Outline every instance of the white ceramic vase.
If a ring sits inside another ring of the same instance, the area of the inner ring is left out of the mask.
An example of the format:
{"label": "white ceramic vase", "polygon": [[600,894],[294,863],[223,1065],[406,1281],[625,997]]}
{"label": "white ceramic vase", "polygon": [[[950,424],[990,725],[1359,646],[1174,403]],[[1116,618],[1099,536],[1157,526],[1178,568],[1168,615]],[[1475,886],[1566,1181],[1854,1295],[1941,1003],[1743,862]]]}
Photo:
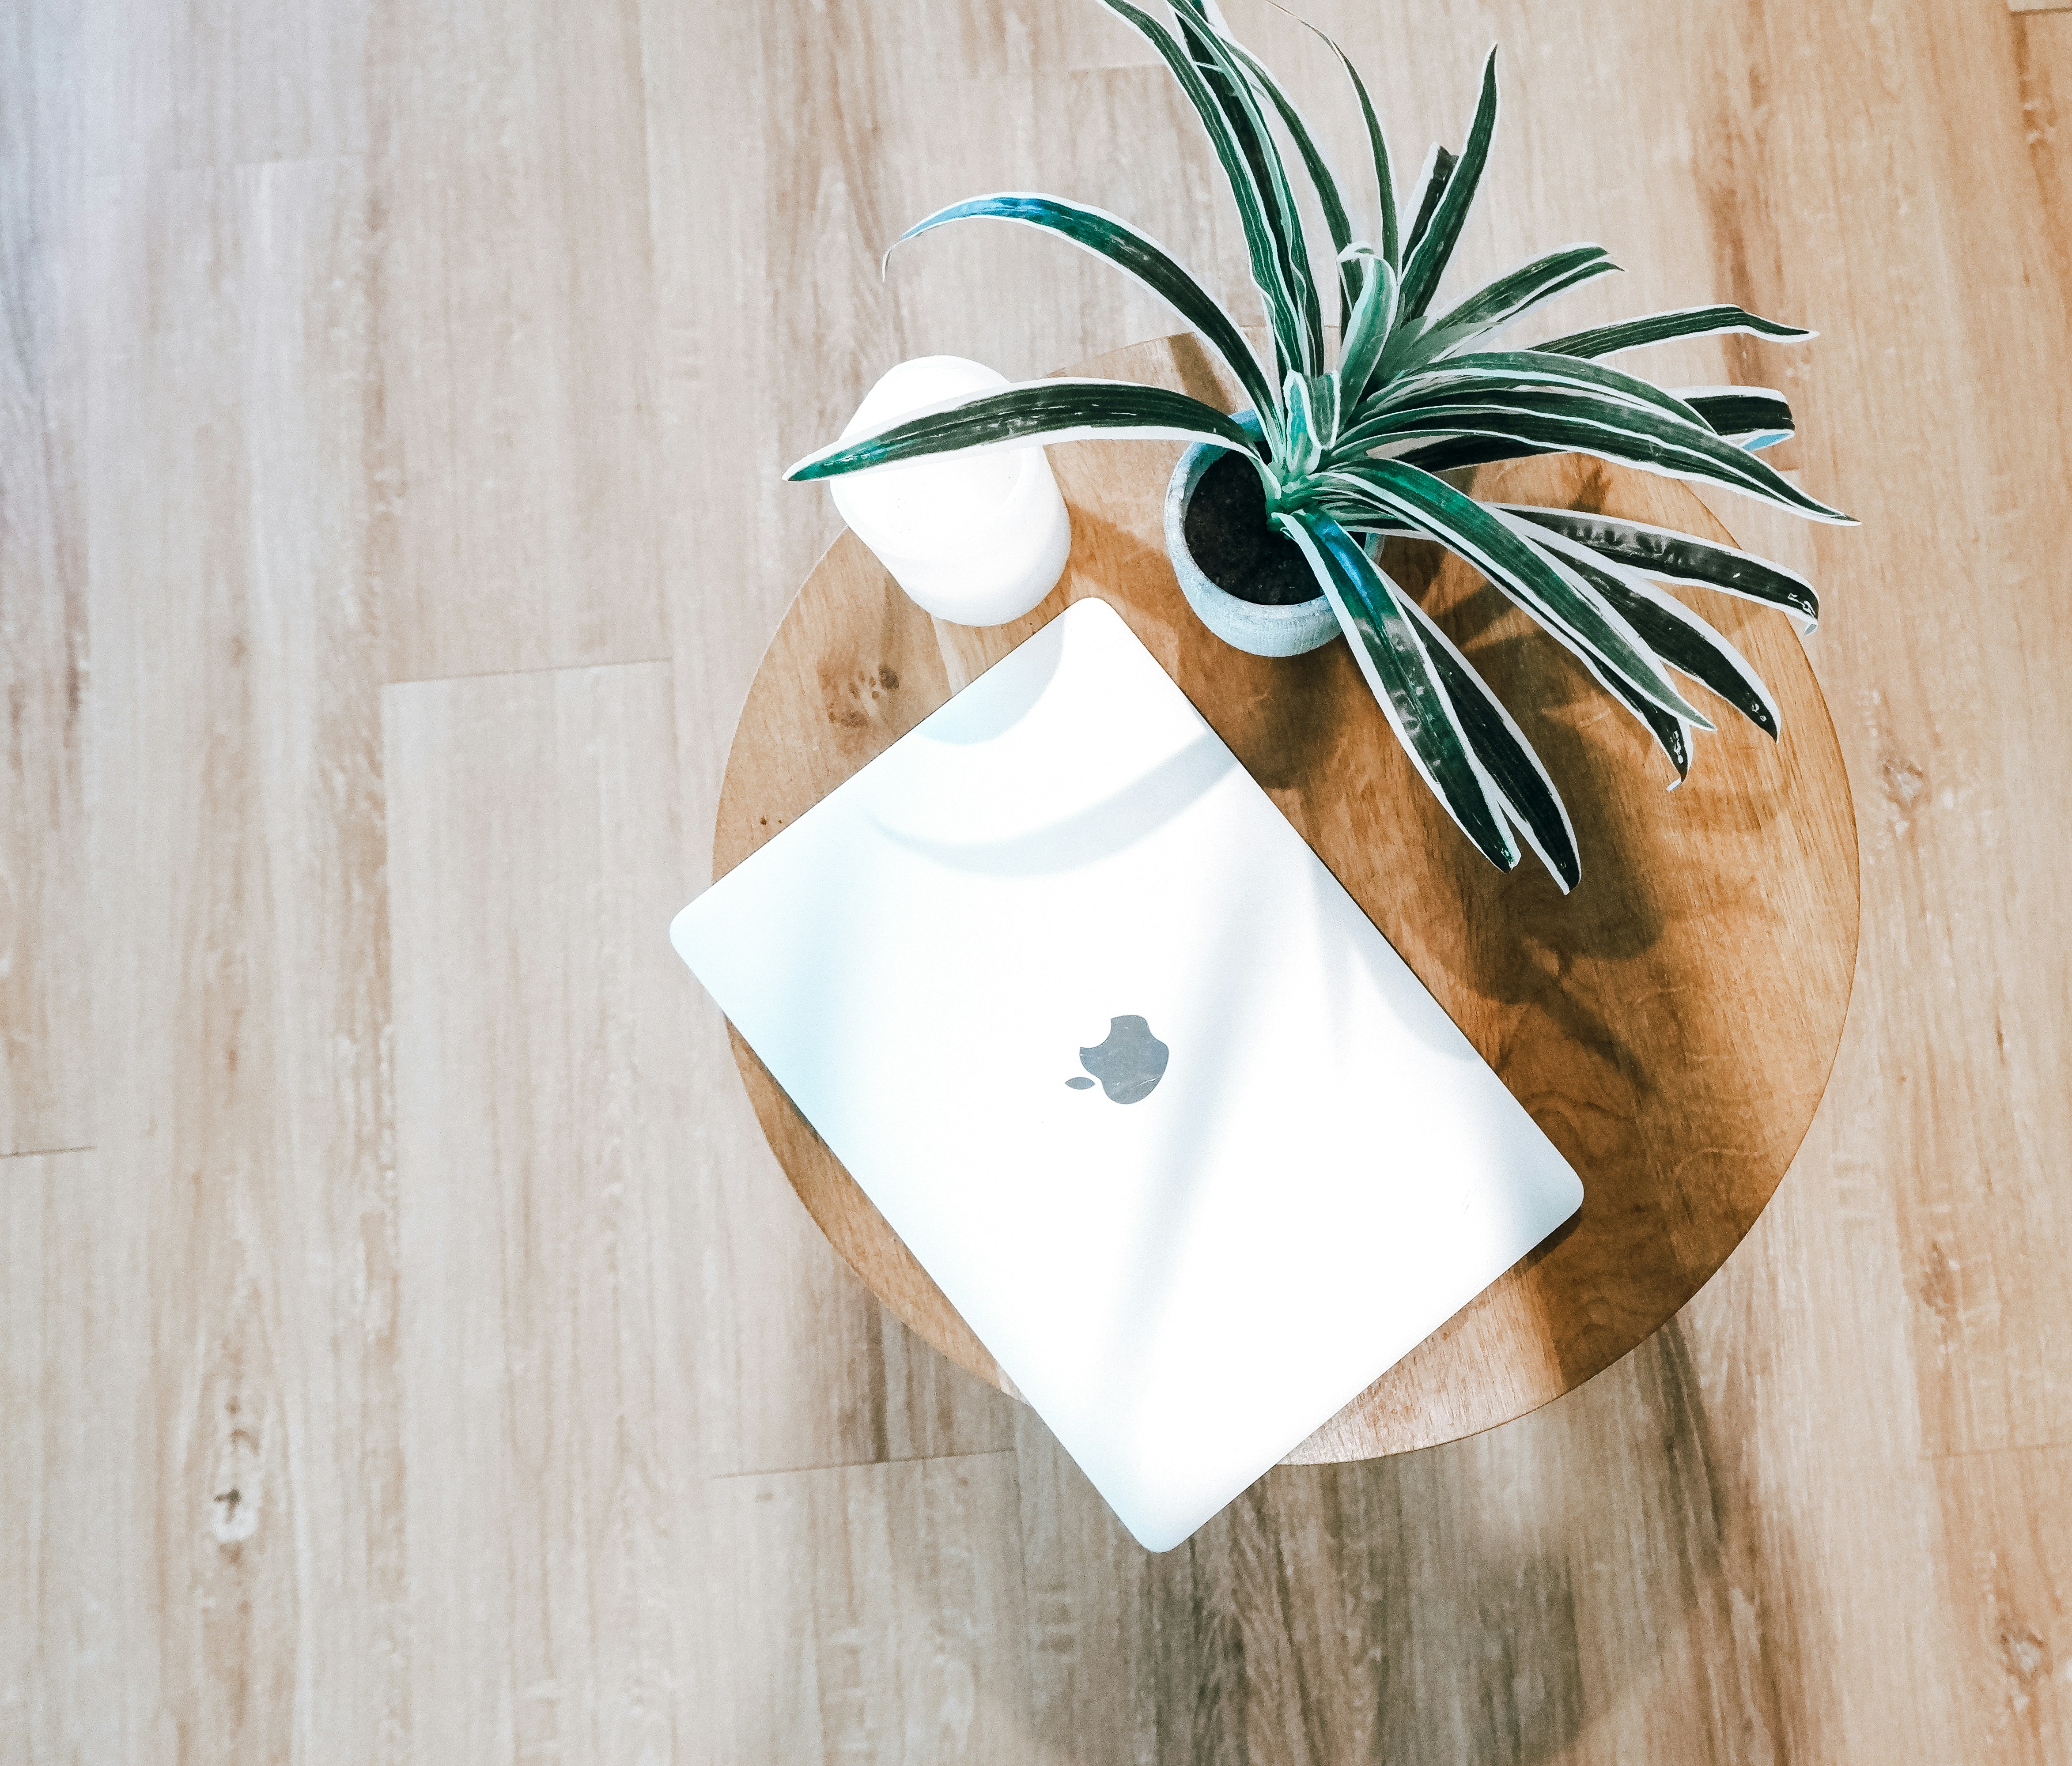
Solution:
{"label": "white ceramic vase", "polygon": [[[1169,554],[1183,593],[1191,608],[1212,632],[1236,648],[1261,656],[1283,657],[1302,654],[1322,646],[1338,635],[1339,628],[1329,601],[1320,590],[1313,600],[1286,606],[1260,605],[1232,595],[1210,578],[1194,561],[1186,541],[1186,516],[1190,503],[1205,473],[1228,450],[1199,443],[1184,454],[1169,483],[1164,511],[1165,535]],[[1256,437],[1260,433],[1254,413],[1246,410],[1234,413],[1234,420]]]}
{"label": "white ceramic vase", "polygon": [[[828,482],[833,499],[845,522],[880,559],[910,598],[932,615],[958,624],[986,626],[1016,619],[1045,599],[1063,572],[1071,548],[1070,519],[1042,446],[931,458],[834,478]],[[845,441],[945,400],[1010,384],[997,372],[965,359],[935,355],[900,363],[874,384],[842,435]]]}

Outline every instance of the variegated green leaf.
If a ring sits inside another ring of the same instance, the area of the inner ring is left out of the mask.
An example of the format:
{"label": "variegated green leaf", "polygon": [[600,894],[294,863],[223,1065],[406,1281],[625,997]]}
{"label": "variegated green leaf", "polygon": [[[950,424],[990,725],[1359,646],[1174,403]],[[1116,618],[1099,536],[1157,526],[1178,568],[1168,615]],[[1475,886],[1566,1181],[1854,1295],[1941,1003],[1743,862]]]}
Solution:
{"label": "variegated green leaf", "polygon": [[1281,153],[1260,103],[1256,87],[1227,36],[1211,21],[1201,0],[1181,0],[1174,10],[1193,60],[1222,105],[1227,122],[1252,171],[1274,240],[1281,275],[1293,298],[1303,351],[1298,363],[1302,372],[1318,372],[1323,366],[1323,334],[1321,307],[1314,283],[1303,224]]}
{"label": "variegated green leaf", "polygon": [[1795,433],[1795,423],[1789,404],[1780,393],[1766,388],[1729,387],[1679,388],[1675,396],[1696,409],[1711,429],[1747,451],[1772,446]]}
{"label": "variegated green leaf", "polygon": [[1819,521],[1853,525],[1852,519],[1805,494],[1754,455],[1716,435],[1710,429],[1651,409],[1597,395],[1549,388],[1527,403],[1521,396],[1409,407],[1359,426],[1368,446],[1381,446],[1415,437],[1452,435],[1506,437],[1533,448],[1585,453],[1671,477],[1700,478]]}
{"label": "variegated green leaf", "polygon": [[1595,277],[1619,270],[1600,246],[1583,244],[1545,255],[1495,280],[1455,306],[1420,335],[1402,356],[1397,372],[1407,372],[1472,344],[1549,299]]}
{"label": "variegated green leaf", "polygon": [[816,480],[935,454],[1071,440],[1133,438],[1207,442],[1240,452],[1263,467],[1255,442],[1232,418],[1185,394],[1135,383],[1057,377],[1024,383],[947,401],[908,415],[871,434],[832,444],[796,462],[783,475],[790,481]]}
{"label": "variegated green leaf", "polygon": [[1441,474],[1479,465],[1499,462],[1563,451],[1560,447],[1535,446],[1505,435],[1462,434],[1449,436],[1397,453],[1392,457],[1430,473]]}
{"label": "variegated green leaf", "polygon": [[1437,322],[1439,328],[1487,328],[1504,323],[1581,281],[1620,270],[1601,244],[1579,243],[1541,256],[1496,278],[1449,310]]}
{"label": "variegated green leaf", "polygon": [[1182,266],[1147,235],[1116,216],[1067,199],[1034,192],[1002,192],[970,199],[940,209],[907,229],[894,246],[952,222],[975,219],[993,219],[1022,224],[1058,235],[1123,269],[1166,302],[1205,336],[1236,375],[1256,409],[1267,413],[1276,409],[1272,384],[1234,320]]}
{"label": "variegated green leaf", "polygon": [[1733,644],[1700,616],[1631,569],[1600,556],[1581,543],[1548,530],[1539,543],[1556,550],[1618,611],[1662,661],[1712,691],[1775,739],[1781,729],[1781,710],[1764,682]]}
{"label": "variegated green leaf", "polygon": [[1273,105],[1302,159],[1324,216],[1339,268],[1341,330],[1348,324],[1359,292],[1363,269],[1357,260],[1349,261],[1344,254],[1353,241],[1351,226],[1337,179],[1301,112],[1272,72],[1242,46],[1226,37],[1228,47]]}
{"label": "variegated green leaf", "polygon": [[1519,856],[1506,823],[1500,797],[1441,684],[1439,674],[1400,594],[1342,528],[1328,515],[1276,514],[1272,521],[1301,548],[1330,602],[1365,679],[1415,768],[1457,823],[1490,861],[1507,870],[1515,868]]}
{"label": "variegated green leaf", "polygon": [[1697,409],[1645,380],[1589,361],[1543,356],[1535,351],[1471,352],[1442,359],[1416,372],[1394,379],[1363,403],[1359,421],[1346,430],[1346,446],[1355,446],[1362,431],[1373,425],[1377,433],[1388,433],[1384,421],[1394,411],[1412,407],[1490,400],[1510,404],[1543,388],[1550,391],[1600,396],[1622,403],[1652,409],[1700,429],[1708,427]]}
{"label": "variegated green leaf", "polygon": [[1546,352],[1594,358],[1628,349],[1685,337],[1738,332],[1790,341],[1810,340],[1817,333],[1763,318],[1734,305],[1720,304],[1675,310],[1604,326],[1554,339],[1533,347]]}
{"label": "variegated green leaf", "polygon": [[1396,282],[1394,271],[1383,260],[1369,258],[1367,274],[1350,321],[1343,335],[1338,372],[1342,425],[1358,408],[1363,391],[1379,361],[1394,319]]}
{"label": "variegated green leaf", "polygon": [[1679,692],[1630,626],[1582,580],[1493,510],[1429,474],[1394,461],[1366,461],[1328,470],[1318,480],[1328,491],[1404,522],[1464,559],[1531,614],[1546,630],[1589,659],[1595,657],[1629,683],[1634,692],[1672,714],[1709,729],[1702,714]]}
{"label": "variegated green leaf", "polygon": [[1585,654],[1578,654],[1588,672],[1648,729],[1675,769],[1676,776],[1667,788],[1674,790],[1688,778],[1692,762],[1692,725],[1636,694],[1628,684]]}
{"label": "variegated green leaf", "polygon": [[1408,239],[1404,244],[1404,268],[1422,244],[1457,163],[1457,156],[1442,146],[1435,143],[1429,151],[1418,179],[1419,202]]}
{"label": "variegated green leaf", "polygon": [[1338,43],[1314,27],[1308,26],[1335,54],[1346,72],[1357,96],[1367,133],[1377,191],[1379,224],[1379,235],[1380,256],[1393,272],[1400,269],[1400,246],[1396,197],[1386,138],[1363,80]]}
{"label": "variegated green leaf", "polygon": [[1403,272],[1399,309],[1406,318],[1422,318],[1437,289],[1476,194],[1486,161],[1498,110],[1495,48],[1492,48],[1485,64],[1477,110],[1458,162],[1446,180],[1429,224],[1410,252]]}
{"label": "variegated green leaf", "polygon": [[1102,3],[1131,25],[1153,45],[1178,82],[1202,123],[1231,187],[1245,237],[1252,278],[1259,291],[1275,344],[1278,372],[1318,365],[1305,362],[1305,343],[1298,300],[1285,273],[1281,248],[1253,170],[1220,102],[1187,51],[1167,28],[1126,0],[1102,0]]}
{"label": "variegated green leaf", "polygon": [[1807,632],[1817,625],[1820,604],[1813,586],[1796,573],[1745,552],[1667,529],[1597,514],[1527,505],[1504,504],[1507,511],[1585,544],[1598,553],[1661,581],[1704,586],[1786,612]]}
{"label": "variegated green leaf", "polygon": [[1322,449],[1328,450],[1337,435],[1340,421],[1340,384],[1336,374],[1325,373],[1305,377],[1312,417]]}
{"label": "variegated green leaf", "polygon": [[1291,371],[1284,387],[1283,401],[1286,416],[1287,451],[1279,464],[1285,478],[1298,479],[1313,471],[1326,446],[1322,428],[1311,403],[1312,380]]}
{"label": "variegated green leaf", "polygon": [[1572,823],[1548,773],[1507,709],[1465,656],[1412,598],[1399,591],[1400,602],[1416,625],[1449,702],[1510,819],[1564,894],[1580,881],[1581,869]]}
{"label": "variegated green leaf", "polygon": [[[1554,624],[1541,623],[1583,667],[1586,674],[1634,715],[1676,770],[1676,778],[1669,783],[1673,791],[1691,773],[1691,723],[1642,696],[1604,658]],[[1353,509],[1341,509],[1336,515],[1356,532],[1370,532],[1379,538],[1404,531],[1393,522],[1363,523]]]}

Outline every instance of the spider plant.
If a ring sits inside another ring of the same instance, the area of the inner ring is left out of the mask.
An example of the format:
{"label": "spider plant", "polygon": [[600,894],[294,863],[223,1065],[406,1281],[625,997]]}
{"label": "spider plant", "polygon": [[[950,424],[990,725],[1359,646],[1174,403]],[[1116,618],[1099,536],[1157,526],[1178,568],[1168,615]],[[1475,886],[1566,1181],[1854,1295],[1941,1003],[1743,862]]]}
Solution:
{"label": "spider plant", "polygon": [[[1811,585],[1782,567],[1692,536],[1601,515],[1478,501],[1439,475],[1449,469],[1546,452],[1577,451],[1653,472],[1714,483],[1819,521],[1849,520],[1786,481],[1759,454],[1794,432],[1789,405],[1774,390],[1737,388],[1665,390],[1602,359],[1667,339],[1733,331],[1790,340],[1813,335],[1725,304],[1685,308],[1516,347],[1495,335],[1555,296],[1618,268],[1597,244],[1573,244],[1537,257],[1445,306],[1435,299],[1486,167],[1499,106],[1495,49],[1485,64],[1474,117],[1458,154],[1435,146],[1400,207],[1383,131],[1359,71],[1327,37],[1357,97],[1371,161],[1378,225],[1358,238],[1344,191],[1302,114],[1275,76],[1234,39],[1209,0],[1174,0],[1172,28],[1124,0],[1102,0],[1156,48],[1198,116],[1232,191],[1272,341],[1270,372],[1227,310],[1148,235],[1113,215],[1055,196],[1015,191],[977,197],[930,214],[894,244],[966,219],[1007,220],[1052,232],[1119,266],[1169,302],[1227,363],[1257,417],[1257,438],[1224,412],[1175,391],[1128,382],[1054,377],[948,402],[805,457],[785,476],[809,481],[938,453],[1096,437],[1185,439],[1240,454],[1259,474],[1270,524],[1301,548],[1388,721],[1424,782],[1482,853],[1508,870],[1528,844],[1565,892],[1581,877],[1572,826],[1548,771],[1486,683],[1416,601],[1379,567],[1381,536],[1420,536],[1457,554],[1520,606],[1654,734],[1681,781],[1689,773],[1693,733],[1715,728],[1675,677],[1697,682],[1775,737],[1777,703],[1733,644],[1657,584],[1696,583],[1780,609],[1810,631],[1819,604]],[[1340,335],[1334,359],[1328,347],[1321,283],[1275,122],[1299,157],[1329,234]]]}

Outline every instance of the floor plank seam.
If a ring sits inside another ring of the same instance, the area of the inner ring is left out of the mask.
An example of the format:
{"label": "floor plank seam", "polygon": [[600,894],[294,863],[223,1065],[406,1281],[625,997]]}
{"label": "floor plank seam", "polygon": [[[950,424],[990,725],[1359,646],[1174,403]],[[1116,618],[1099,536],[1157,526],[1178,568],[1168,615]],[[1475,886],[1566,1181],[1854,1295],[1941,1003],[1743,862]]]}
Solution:
{"label": "floor plank seam", "polygon": [[382,687],[383,693],[398,687],[531,676],[545,674],[584,672],[607,668],[652,667],[658,664],[673,665],[672,655],[623,659],[598,662],[541,665],[528,667],[464,672],[432,676],[412,676],[387,681]]}
{"label": "floor plank seam", "polygon": [[1926,1452],[1920,1456],[1920,1463],[1931,1466],[1981,1459],[1999,1455],[2058,1452],[2072,1446],[2072,1439],[2055,1438],[2036,1442],[2016,1442],[1943,1452]]}
{"label": "floor plank seam", "polygon": [[1018,1450],[1012,1447],[969,1452],[896,1456],[882,1459],[839,1460],[816,1464],[717,1473],[707,1476],[700,1481],[710,1485],[761,1477],[781,1477],[865,1469],[877,1467],[980,1460],[1015,1456]]}

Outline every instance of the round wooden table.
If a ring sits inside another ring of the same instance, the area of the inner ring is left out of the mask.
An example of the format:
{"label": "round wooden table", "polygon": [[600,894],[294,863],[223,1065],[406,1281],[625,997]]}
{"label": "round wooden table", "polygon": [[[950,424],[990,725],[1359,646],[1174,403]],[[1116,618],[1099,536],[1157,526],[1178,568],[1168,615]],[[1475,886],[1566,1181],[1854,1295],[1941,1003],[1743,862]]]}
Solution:
{"label": "round wooden table", "polygon": [[[1710,1277],[1753,1225],[1798,1149],[1823,1093],[1844,1025],[1858,941],[1858,870],[1852,807],[1836,733],[1800,643],[1783,615],[1704,590],[1678,591],[1743,650],[1782,707],[1779,742],[1723,708],[1683,788],[1639,725],[1496,592],[1430,544],[1396,544],[1387,561],[1482,670],[1548,765],[1575,820],[1584,877],[1565,899],[1532,859],[1506,876],[1472,849],[1415,777],[1341,642],[1297,659],[1258,659],[1223,645],[1186,608],[1161,546],[1161,503],[1178,446],[1120,442],[1057,446],[1049,454],[1074,522],[1066,577],[1042,606],[1009,626],[972,630],[934,621],[912,603],[853,534],[837,539],[800,589],[758,671],[730,750],[717,825],[714,875],[723,874],[1079,597],[1097,594],[1116,608],[1572,1162],[1586,1187],[1579,1215],[1350,1403],[1289,1457],[1297,1462],[1367,1458],[1437,1444],[1513,1419],[1572,1389],[1644,1341]],[[734,1053],[763,1127],[800,1199],[845,1260],[904,1323],[976,1376],[1013,1391],[990,1355],[738,1036]],[[1601,510],[1729,543],[1731,536],[1683,484],[1565,455],[1480,469],[1481,497]],[[1067,372],[1174,386],[1230,409],[1235,391],[1191,336],[1134,345]]]}

